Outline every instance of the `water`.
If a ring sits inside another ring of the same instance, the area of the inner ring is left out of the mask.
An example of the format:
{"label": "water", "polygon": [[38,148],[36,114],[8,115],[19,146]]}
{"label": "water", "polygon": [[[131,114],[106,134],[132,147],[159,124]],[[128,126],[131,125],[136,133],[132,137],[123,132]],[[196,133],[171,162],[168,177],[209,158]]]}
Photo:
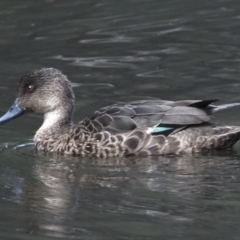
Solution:
{"label": "water", "polygon": [[[189,99],[211,99],[219,98],[225,103],[239,101],[240,53],[240,2],[236,0],[200,1],[165,1],[149,0],[95,1],[85,0],[7,1],[2,0],[0,4],[0,54],[1,74],[0,89],[1,94],[0,111],[2,115],[14,101],[17,81],[27,70],[44,67],[54,67],[62,70],[74,84],[74,90],[77,98],[75,120],[78,121],[98,108],[116,102],[155,97],[172,100]],[[240,144],[236,145],[233,150],[205,155],[145,158],[112,159],[104,160],[50,156],[42,156],[34,152],[32,137],[42,121],[42,117],[35,114],[29,114],[0,127],[0,239],[185,239],[239,239],[240,181]],[[238,125],[240,115],[238,109],[232,109],[217,115],[217,122]]]}

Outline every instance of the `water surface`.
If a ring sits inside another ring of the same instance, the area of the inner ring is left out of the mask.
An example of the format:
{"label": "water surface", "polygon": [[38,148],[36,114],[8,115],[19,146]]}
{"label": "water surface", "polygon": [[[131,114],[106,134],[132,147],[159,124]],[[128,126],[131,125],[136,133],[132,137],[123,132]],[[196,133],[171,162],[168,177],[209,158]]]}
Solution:
{"label": "water surface", "polygon": [[[1,95],[0,110],[2,115],[14,101],[17,81],[26,72],[32,69],[46,67],[54,67],[62,70],[74,84],[74,90],[76,94],[76,122],[100,107],[120,101],[127,101],[146,98],[160,98],[172,100],[189,99],[221,99],[222,103],[239,102],[240,52],[240,2],[236,0],[225,0],[195,2],[185,1],[130,0],[114,1],[72,0],[4,1],[0,2],[0,52],[1,76],[0,87]],[[194,156],[171,156],[148,158],[109,159],[105,160],[51,156],[43,156],[34,152],[33,135],[42,122],[42,115],[30,114],[0,127],[0,239],[181,239],[239,239],[240,183],[240,144],[236,145],[233,150]],[[216,122],[234,125],[239,125],[240,109],[231,109],[216,116]]]}

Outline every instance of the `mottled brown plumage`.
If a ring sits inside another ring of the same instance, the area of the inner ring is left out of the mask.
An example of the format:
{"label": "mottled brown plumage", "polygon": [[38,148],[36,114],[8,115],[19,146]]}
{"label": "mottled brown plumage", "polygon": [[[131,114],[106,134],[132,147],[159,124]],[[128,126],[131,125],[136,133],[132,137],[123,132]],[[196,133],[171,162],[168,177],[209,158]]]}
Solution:
{"label": "mottled brown plumage", "polygon": [[74,95],[71,85],[66,76],[58,70],[51,68],[45,68],[33,71],[23,76],[19,81],[17,98],[14,104],[6,114],[0,118],[0,124],[21,115],[22,113],[32,111],[44,114],[44,122],[33,138],[36,145],[36,149],[40,151],[55,152],[62,154],[69,154],[75,156],[92,156],[99,157],[122,156],[128,156],[132,155],[143,156],[169,154],[189,153],[229,148],[240,138],[240,127],[230,126],[219,126],[209,123],[212,118],[212,113],[228,108],[240,105],[239,103],[221,105],[217,106],[212,104],[217,100],[196,100],[168,101],[156,99],[151,100],[135,101],[128,103],[119,103],[106,107],[102,108],[75,125],[73,124],[72,120],[74,108]]}

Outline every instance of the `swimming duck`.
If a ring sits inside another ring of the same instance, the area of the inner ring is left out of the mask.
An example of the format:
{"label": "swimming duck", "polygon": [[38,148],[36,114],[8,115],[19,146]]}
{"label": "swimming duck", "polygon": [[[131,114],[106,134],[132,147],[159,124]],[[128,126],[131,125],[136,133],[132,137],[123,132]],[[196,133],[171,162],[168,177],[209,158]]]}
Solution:
{"label": "swimming duck", "polygon": [[207,100],[193,100],[169,101],[157,99],[127,102],[129,103],[118,103],[102,108],[78,123],[74,125],[73,122],[74,102],[75,98],[70,82],[65,75],[58,70],[53,68],[44,68],[27,73],[20,79],[17,90],[17,97],[14,103],[7,113],[0,118],[0,123],[4,123],[21,115],[27,112],[34,112],[44,114],[44,120],[42,125],[33,138],[38,151],[55,152],[61,154],[69,154],[75,156],[86,156],[103,157],[136,155],[141,156],[168,154],[191,153],[212,150],[223,149],[232,147],[240,138],[240,126],[223,126],[215,125],[209,122],[212,118],[212,114],[218,111],[226,109],[231,107],[240,106],[240,103],[225,104],[217,106],[213,104],[217,99]]}

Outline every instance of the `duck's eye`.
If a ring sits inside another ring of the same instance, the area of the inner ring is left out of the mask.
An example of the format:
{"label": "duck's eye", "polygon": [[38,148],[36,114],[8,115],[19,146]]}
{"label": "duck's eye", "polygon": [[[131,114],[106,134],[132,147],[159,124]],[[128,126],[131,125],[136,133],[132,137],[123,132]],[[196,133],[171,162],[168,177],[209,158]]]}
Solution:
{"label": "duck's eye", "polygon": [[26,86],[26,92],[30,93],[33,92],[34,88],[34,86],[33,85],[30,85]]}

